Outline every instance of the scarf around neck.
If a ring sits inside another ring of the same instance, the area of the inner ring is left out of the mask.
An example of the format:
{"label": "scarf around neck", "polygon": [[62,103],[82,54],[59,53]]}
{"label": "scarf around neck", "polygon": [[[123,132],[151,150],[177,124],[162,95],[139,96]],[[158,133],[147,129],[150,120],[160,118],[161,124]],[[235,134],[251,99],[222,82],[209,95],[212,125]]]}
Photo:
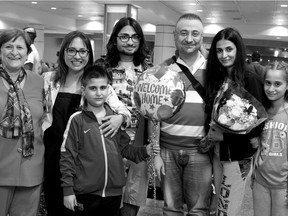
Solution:
{"label": "scarf around neck", "polygon": [[34,135],[33,122],[30,108],[25,98],[24,93],[20,85],[20,83],[25,79],[26,73],[24,69],[21,70],[17,79],[14,83],[6,70],[0,64],[0,76],[6,80],[9,85],[8,95],[6,104],[2,115],[0,121],[0,136],[10,139],[15,139],[22,138],[22,157],[28,157],[34,155]]}

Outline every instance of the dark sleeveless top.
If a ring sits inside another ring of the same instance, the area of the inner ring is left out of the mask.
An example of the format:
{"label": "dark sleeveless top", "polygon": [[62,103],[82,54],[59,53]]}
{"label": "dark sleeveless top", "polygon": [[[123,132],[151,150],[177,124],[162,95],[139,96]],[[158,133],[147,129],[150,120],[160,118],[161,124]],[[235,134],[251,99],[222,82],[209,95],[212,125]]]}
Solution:
{"label": "dark sleeveless top", "polygon": [[[60,153],[60,149],[62,144],[64,131],[65,131],[67,123],[71,115],[78,110],[81,98],[81,95],[61,92],[59,92],[55,101],[53,108],[53,120],[52,124],[44,133],[45,157],[45,175],[49,174],[51,170],[51,175],[55,174],[55,167],[59,167]],[[59,169],[56,171],[60,173]]]}

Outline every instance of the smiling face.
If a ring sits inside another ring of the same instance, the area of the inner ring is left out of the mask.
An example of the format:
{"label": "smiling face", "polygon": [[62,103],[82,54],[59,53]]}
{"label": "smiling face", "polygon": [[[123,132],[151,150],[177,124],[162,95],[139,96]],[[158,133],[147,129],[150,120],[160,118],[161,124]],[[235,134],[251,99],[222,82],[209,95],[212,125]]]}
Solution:
{"label": "smiling face", "polygon": [[137,35],[136,31],[134,30],[132,26],[128,25],[127,25],[121,29],[118,34],[117,41],[117,48],[119,52],[120,56],[123,55],[132,56],[136,53],[139,48],[140,44],[140,39],[139,41],[135,40],[133,42],[132,38],[129,38],[127,42],[122,42],[119,37],[123,36],[127,36],[131,37]]}
{"label": "smiling face", "polygon": [[15,38],[14,38],[7,42],[2,45],[0,51],[2,63],[3,67],[10,73],[17,72],[23,67],[26,60],[27,59],[28,51],[25,41],[23,37],[18,37],[15,41]]}
{"label": "smiling face", "polygon": [[[69,72],[83,72],[85,66],[87,65],[89,58],[90,53],[85,57],[81,57],[79,52],[75,52],[77,53],[73,56],[69,54],[67,49],[66,50],[64,53],[64,57],[66,65],[68,66]],[[85,45],[85,44],[81,38],[77,37],[76,38],[75,37],[67,48],[71,48],[73,48],[77,50],[77,51],[82,50],[87,50],[87,48]]]}
{"label": "smiling face", "polygon": [[236,58],[237,50],[237,49],[234,43],[230,41],[225,39],[221,39],[216,43],[216,47],[217,57],[222,66],[228,69],[233,67]]}
{"label": "smiling face", "polygon": [[265,77],[264,86],[264,90],[267,97],[272,103],[278,101],[284,101],[285,97],[285,94],[288,88],[288,85],[286,81],[286,76],[284,71],[280,70],[268,70]]}
{"label": "smiling face", "polygon": [[202,41],[203,35],[202,37],[203,31],[203,25],[200,20],[181,19],[177,24],[175,29],[174,34],[175,45],[180,55],[186,55],[193,54],[200,49]]}

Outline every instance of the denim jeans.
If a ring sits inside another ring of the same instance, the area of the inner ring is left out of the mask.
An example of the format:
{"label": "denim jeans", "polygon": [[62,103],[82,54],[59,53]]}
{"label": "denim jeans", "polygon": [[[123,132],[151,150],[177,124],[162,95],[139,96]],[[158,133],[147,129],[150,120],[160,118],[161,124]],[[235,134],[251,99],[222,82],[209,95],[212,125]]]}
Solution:
{"label": "denim jeans", "polygon": [[187,216],[209,216],[209,209],[211,193],[211,183],[212,167],[210,159],[208,155],[199,153],[197,150],[170,150],[162,147],[161,152],[161,156],[163,160],[165,168],[165,176],[161,183],[164,195],[164,201],[163,216],[183,216],[184,212],[183,205],[185,200],[188,212]]}
{"label": "denim jeans", "polygon": [[260,184],[256,181],[254,181],[253,186],[253,202],[254,216],[287,216],[288,214],[288,206],[285,199],[286,193],[286,188],[282,189],[274,189],[268,188]]}

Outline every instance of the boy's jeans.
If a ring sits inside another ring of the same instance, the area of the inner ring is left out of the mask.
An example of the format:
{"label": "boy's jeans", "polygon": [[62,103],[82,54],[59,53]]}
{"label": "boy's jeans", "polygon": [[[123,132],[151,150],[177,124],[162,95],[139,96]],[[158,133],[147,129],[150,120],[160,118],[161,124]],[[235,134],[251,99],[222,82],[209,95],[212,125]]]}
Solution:
{"label": "boy's jeans", "polygon": [[183,210],[184,198],[187,205],[188,212],[187,216],[205,216],[209,215],[209,203],[211,195],[211,183],[212,167],[210,159],[207,154],[201,154],[196,150],[170,150],[165,148],[161,148],[161,156],[163,160],[165,168],[165,175],[161,182],[164,195],[164,201],[163,216],[183,216],[184,214]]}

